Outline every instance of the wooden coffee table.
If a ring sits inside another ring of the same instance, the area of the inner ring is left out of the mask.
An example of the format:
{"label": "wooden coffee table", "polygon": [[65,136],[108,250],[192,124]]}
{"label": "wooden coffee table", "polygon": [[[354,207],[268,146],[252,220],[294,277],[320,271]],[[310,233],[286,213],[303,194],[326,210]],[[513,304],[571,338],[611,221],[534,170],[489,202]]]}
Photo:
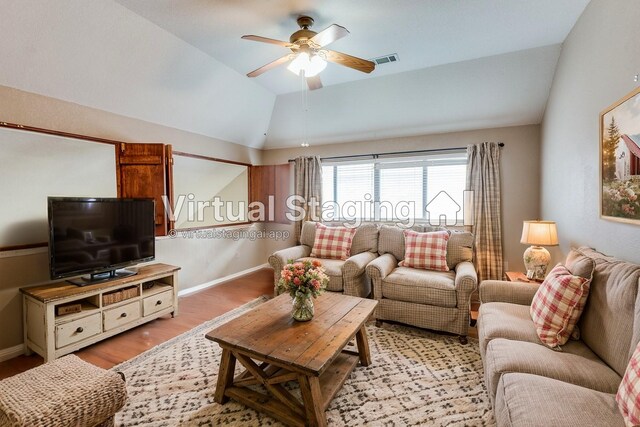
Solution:
{"label": "wooden coffee table", "polygon": [[[291,318],[292,299],[288,294],[283,294],[207,333],[205,337],[218,343],[223,349],[214,401],[223,404],[231,398],[293,426],[303,425],[326,426],[325,411],[333,398],[357,364],[369,366],[371,359],[365,327],[365,323],[377,305],[377,301],[328,292],[315,299],[315,317],[309,322],[297,322]],[[295,381],[299,384],[302,402],[283,386],[284,382]],[[246,370],[234,378],[236,361],[240,362]],[[357,351],[344,347],[355,337],[357,344]],[[267,393],[257,391],[255,385],[262,385]]]}

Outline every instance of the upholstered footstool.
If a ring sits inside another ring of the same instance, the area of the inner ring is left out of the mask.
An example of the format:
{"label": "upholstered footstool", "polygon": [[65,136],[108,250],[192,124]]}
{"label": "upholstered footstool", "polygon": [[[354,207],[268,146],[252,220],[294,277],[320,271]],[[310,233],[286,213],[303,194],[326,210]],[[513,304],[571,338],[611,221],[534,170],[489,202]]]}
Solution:
{"label": "upholstered footstool", "polygon": [[75,426],[82,427],[113,426],[115,413],[122,408],[127,398],[124,378],[116,372],[108,371],[85,362],[73,355],[69,355],[25,372],[0,381],[0,426],[58,427]]}

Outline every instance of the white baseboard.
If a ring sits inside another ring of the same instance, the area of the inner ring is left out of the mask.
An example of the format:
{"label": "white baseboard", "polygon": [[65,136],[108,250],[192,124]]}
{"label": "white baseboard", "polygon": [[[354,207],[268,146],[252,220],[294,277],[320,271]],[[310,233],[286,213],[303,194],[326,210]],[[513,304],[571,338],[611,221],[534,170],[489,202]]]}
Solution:
{"label": "white baseboard", "polygon": [[4,349],[0,349],[0,362],[2,362],[19,356],[23,354],[24,352],[24,348],[23,344],[19,344],[19,345]]}
{"label": "white baseboard", "polygon": [[178,292],[178,296],[183,296],[209,288],[242,276],[261,269],[264,268],[269,267],[269,263],[265,263],[254,267],[216,279],[209,282],[182,290]]}

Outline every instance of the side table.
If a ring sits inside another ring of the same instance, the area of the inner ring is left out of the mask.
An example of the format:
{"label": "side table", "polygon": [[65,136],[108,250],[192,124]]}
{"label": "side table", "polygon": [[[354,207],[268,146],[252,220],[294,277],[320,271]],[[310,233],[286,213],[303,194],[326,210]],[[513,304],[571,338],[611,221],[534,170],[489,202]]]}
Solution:
{"label": "side table", "polygon": [[541,281],[534,280],[532,279],[528,279],[524,273],[520,272],[508,271],[509,272],[505,272],[505,279],[508,281],[516,282],[533,283],[541,283]]}

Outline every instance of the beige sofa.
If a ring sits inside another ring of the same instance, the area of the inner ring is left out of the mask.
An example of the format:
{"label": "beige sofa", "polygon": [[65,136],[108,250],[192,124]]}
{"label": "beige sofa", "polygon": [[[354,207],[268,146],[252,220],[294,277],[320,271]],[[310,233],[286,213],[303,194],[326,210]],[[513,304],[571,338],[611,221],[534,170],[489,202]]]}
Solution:
{"label": "beige sofa", "polygon": [[484,281],[480,286],[481,304],[478,321],[479,344],[485,371],[485,380],[499,426],[625,426],[615,401],[615,395],[632,353],[640,339],[640,266],[609,257],[587,247],[571,251],[565,264],[574,275],[588,276],[593,272],[588,301],[579,322],[580,338],[562,346],[562,351],[555,351],[542,344],[538,338],[529,313],[530,304],[539,285],[514,282]]}
{"label": "beige sofa", "polygon": [[[472,260],[473,237],[471,233],[452,231],[447,246],[447,264],[451,271],[441,272],[403,267],[398,265],[404,258],[405,247],[403,230],[397,227],[382,225],[379,233],[378,252],[380,256],[369,264],[366,269],[373,282],[373,297],[379,302],[376,308],[375,316],[378,323],[384,320],[396,321],[418,327],[453,333],[459,335],[461,343],[465,344],[470,321],[470,298],[477,285],[477,276]],[[417,231],[434,231],[431,227],[417,227]]]}
{"label": "beige sofa", "polygon": [[[365,273],[365,267],[378,256],[378,224],[368,223],[358,227],[353,239],[351,249],[351,257],[346,260],[320,259],[330,280],[326,290],[361,297],[368,297],[371,291],[371,282]],[[278,294],[277,286],[283,266],[290,260],[315,259],[309,257],[313,247],[315,236],[315,222],[308,221],[303,224],[300,239],[300,245],[284,249],[276,252],[269,257],[269,263],[274,270],[274,295]]]}

